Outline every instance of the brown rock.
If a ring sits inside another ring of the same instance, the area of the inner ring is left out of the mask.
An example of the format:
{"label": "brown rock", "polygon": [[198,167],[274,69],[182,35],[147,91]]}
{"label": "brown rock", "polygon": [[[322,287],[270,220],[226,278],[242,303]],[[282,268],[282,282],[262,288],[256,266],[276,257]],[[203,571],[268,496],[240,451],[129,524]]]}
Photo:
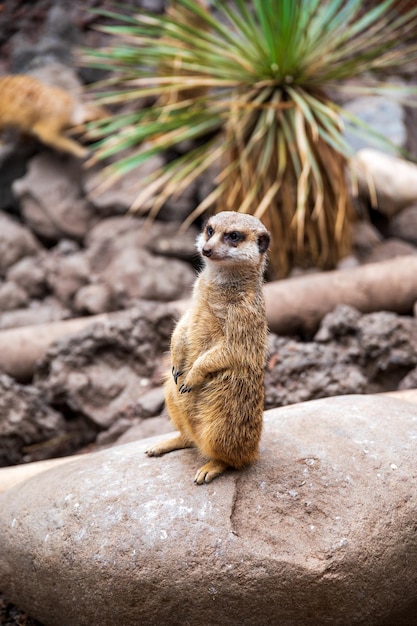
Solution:
{"label": "brown rock", "polygon": [[259,462],[241,472],[229,472],[208,486],[196,487],[191,481],[200,460],[196,451],[186,449],[155,460],[143,455],[148,442],[126,444],[57,467],[16,486],[0,496],[0,579],[4,595],[45,624],[85,625],[176,624],[303,626],[310,624],[345,626],[410,625],[416,624],[417,538],[415,531],[415,487],[417,479],[415,444],[417,418],[415,405],[388,397],[345,396],[292,406],[267,413]]}

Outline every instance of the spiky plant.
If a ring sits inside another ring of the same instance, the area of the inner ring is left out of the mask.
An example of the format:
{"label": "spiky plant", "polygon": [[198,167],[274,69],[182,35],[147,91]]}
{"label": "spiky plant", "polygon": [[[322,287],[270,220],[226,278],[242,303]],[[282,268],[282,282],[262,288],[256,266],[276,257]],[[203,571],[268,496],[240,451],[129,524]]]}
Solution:
{"label": "spiky plant", "polygon": [[115,115],[94,125],[89,134],[96,140],[95,159],[120,156],[104,173],[107,182],[126,173],[155,154],[171,150],[186,140],[197,140],[193,149],[169,162],[148,179],[133,208],[150,207],[153,215],[170,196],[178,195],[203,172],[215,164],[220,168],[215,188],[187,219],[187,225],[206,209],[247,211],[262,219],[272,232],[271,265],[277,276],[285,275],[294,264],[313,264],[325,268],[333,267],[350,248],[350,207],[345,165],[353,153],[343,133],[342,116],[360,132],[359,121],[350,116],[332,99],[337,92],[393,95],[408,102],[411,91],[386,84],[386,78],[417,58],[417,45],[412,39],[417,23],[417,9],[397,12],[402,0],[387,0],[369,5],[360,0],[211,0],[211,10],[200,0],[175,0],[177,9],[160,16],[143,13],[127,17],[106,12],[106,16],[123,23],[102,29],[118,38],[109,49],[88,52],[88,64],[113,71],[107,90],[101,97],[101,103],[124,103],[154,96],[153,103],[132,113]]}

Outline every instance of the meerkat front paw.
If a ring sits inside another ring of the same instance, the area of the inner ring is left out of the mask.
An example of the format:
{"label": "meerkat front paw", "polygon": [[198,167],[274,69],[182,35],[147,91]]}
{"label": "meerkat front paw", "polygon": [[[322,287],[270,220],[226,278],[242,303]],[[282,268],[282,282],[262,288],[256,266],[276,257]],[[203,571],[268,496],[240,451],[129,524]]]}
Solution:
{"label": "meerkat front paw", "polygon": [[199,485],[210,482],[222,474],[229,466],[225,463],[219,460],[213,460],[199,468],[196,474],[193,482]]}
{"label": "meerkat front paw", "polygon": [[172,368],[172,375],[176,385],[178,380],[178,379],[183,373],[184,372],[174,366]]}
{"label": "meerkat front paw", "polygon": [[192,386],[188,386],[184,383],[182,384],[181,384],[179,388],[179,392],[182,394],[191,392],[193,388]]}

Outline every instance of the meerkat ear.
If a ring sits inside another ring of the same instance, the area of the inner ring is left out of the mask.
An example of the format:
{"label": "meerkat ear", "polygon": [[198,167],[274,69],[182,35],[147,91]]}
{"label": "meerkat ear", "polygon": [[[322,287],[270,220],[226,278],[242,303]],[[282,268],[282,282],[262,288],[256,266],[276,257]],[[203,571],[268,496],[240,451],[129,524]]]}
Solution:
{"label": "meerkat ear", "polygon": [[270,237],[268,233],[262,233],[258,238],[257,242],[260,253],[265,253],[268,249],[270,242]]}

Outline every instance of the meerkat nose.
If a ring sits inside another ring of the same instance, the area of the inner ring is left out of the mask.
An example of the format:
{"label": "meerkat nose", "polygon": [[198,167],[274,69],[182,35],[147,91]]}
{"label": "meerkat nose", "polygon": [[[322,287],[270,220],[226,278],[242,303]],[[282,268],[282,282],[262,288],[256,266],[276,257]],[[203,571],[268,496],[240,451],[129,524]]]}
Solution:
{"label": "meerkat nose", "polygon": [[203,246],[202,251],[203,256],[210,257],[212,254],[213,250],[210,248],[204,247]]}

